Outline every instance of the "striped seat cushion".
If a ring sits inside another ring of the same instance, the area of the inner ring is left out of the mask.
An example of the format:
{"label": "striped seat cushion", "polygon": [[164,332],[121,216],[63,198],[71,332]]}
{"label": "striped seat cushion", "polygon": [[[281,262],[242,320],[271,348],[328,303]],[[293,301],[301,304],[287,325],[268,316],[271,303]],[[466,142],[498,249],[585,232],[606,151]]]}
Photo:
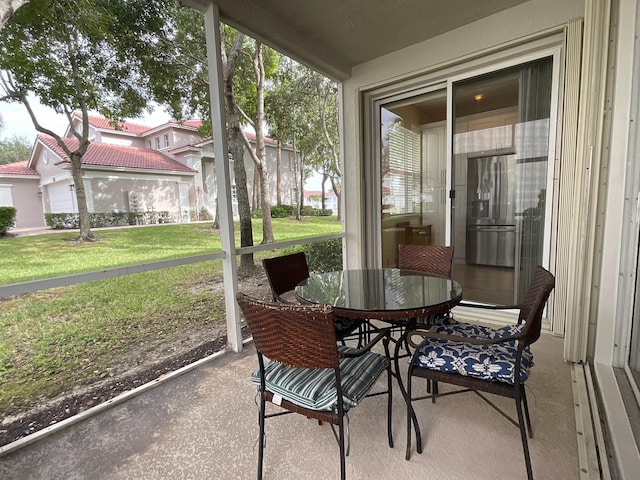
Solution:
{"label": "striped seat cushion", "polygon": [[[502,344],[490,345],[475,345],[435,338],[427,338],[417,351],[413,361],[415,366],[440,371],[474,377],[489,381],[497,381],[511,384],[515,382],[514,372],[517,349],[515,341]],[[478,325],[467,324],[450,320],[433,328],[433,332],[469,337],[498,339],[516,334],[521,329],[519,325],[511,326],[495,329]],[[528,346],[523,352],[520,373],[520,382],[524,383],[528,377],[530,369],[533,365],[533,356]]]}
{"label": "striped seat cushion", "polygon": [[[335,375],[333,369],[307,369],[290,367],[271,360],[265,367],[265,385],[267,390],[298,406],[315,410],[323,410],[336,411],[337,401],[337,391],[335,381]],[[366,395],[378,378],[385,370],[389,362],[386,356],[370,352],[367,352],[358,357],[340,359],[340,367],[343,395],[343,403],[345,411],[359,403]],[[260,385],[260,370],[255,370],[250,378],[255,385]],[[356,352],[352,347],[338,346],[338,350],[342,352]]]}

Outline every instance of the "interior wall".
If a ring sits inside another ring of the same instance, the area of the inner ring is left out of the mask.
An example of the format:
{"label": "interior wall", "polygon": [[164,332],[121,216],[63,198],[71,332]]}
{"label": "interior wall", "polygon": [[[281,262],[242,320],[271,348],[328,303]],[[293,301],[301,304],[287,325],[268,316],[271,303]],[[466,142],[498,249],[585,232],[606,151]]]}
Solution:
{"label": "interior wall", "polygon": [[348,253],[346,257],[346,268],[361,268],[366,262],[361,248],[367,243],[363,230],[365,203],[364,156],[372,157],[366,148],[363,129],[364,115],[369,114],[360,94],[374,88],[406,80],[429,71],[458,59],[463,59],[478,52],[561,26],[571,19],[584,16],[584,0],[569,0],[562,2],[551,0],[532,0],[525,3],[429,40],[354,67],[351,77],[343,83],[344,137],[343,167],[345,178],[363,179],[360,183],[344,190],[346,249]]}

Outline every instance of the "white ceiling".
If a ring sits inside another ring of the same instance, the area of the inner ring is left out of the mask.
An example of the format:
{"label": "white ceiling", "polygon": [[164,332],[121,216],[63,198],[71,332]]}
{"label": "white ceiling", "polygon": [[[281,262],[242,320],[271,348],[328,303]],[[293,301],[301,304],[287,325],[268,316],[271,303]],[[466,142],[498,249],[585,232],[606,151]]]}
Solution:
{"label": "white ceiling", "polygon": [[352,67],[359,64],[433,37],[522,3],[528,0],[286,0],[183,0],[183,3],[202,9],[213,2],[219,7],[221,19],[228,24],[337,80],[349,78]]}

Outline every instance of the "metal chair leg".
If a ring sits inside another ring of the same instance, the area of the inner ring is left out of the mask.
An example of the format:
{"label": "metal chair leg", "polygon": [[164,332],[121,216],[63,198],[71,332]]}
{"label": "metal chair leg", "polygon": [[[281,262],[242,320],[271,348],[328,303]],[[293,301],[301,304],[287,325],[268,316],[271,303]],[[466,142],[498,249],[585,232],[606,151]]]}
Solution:
{"label": "metal chair leg", "polygon": [[341,480],[346,480],[346,471],[345,448],[345,441],[344,422],[344,418],[342,415],[339,419],[338,429],[339,427],[339,444],[340,454],[341,476]]}
{"label": "metal chair leg", "polygon": [[407,423],[406,427],[407,433],[407,441],[405,458],[408,460],[410,459],[411,451],[411,436],[412,432],[411,423],[411,415],[410,413],[411,405],[412,385],[411,368],[409,370],[407,384],[407,396],[406,400],[407,416]]}
{"label": "metal chair leg", "polygon": [[[394,444],[393,440],[392,427],[392,404],[393,406],[392,383],[391,362],[390,360],[387,368],[387,372],[388,404],[388,416],[387,423],[388,433],[389,447],[393,448]],[[384,344],[385,352],[388,359],[390,355],[389,348],[389,343],[388,339],[384,339]]]}
{"label": "metal chair leg", "polygon": [[531,425],[530,417],[525,389],[525,385],[522,385],[521,388],[522,400],[524,408],[524,412],[529,436],[529,438],[533,438],[532,426]]}
{"label": "metal chair leg", "polygon": [[528,445],[527,432],[525,426],[525,421],[523,413],[521,393],[517,389],[515,396],[516,408],[521,436],[524,456],[527,473],[527,480],[533,480],[532,468],[531,463],[530,455]]}
{"label": "metal chair leg", "polygon": [[264,394],[262,391],[260,395],[259,418],[259,436],[258,440],[259,444],[258,461],[258,472],[257,476],[258,480],[262,480],[263,468],[264,445],[265,425],[265,399]]}

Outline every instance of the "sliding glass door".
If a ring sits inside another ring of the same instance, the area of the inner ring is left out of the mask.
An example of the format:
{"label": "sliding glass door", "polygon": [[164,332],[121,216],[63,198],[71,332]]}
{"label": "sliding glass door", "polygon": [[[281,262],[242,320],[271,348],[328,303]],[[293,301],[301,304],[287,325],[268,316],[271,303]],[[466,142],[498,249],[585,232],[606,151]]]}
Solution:
{"label": "sliding glass door", "polygon": [[454,277],[463,285],[466,299],[490,304],[515,304],[526,289],[536,266],[543,263],[549,172],[548,155],[551,105],[552,61],[550,57],[544,59],[457,82],[453,85],[454,127],[453,135],[454,181],[455,198],[452,218],[455,259]]}
{"label": "sliding glass door", "polygon": [[548,160],[551,111],[553,58],[546,58],[484,74],[450,81],[444,87],[391,97],[376,104],[376,114],[379,118],[378,145],[380,180],[379,187],[382,267],[396,267],[398,244],[453,245],[456,249],[452,276],[462,284],[467,300],[483,303],[506,305],[516,303],[526,289],[535,266],[544,263],[550,249],[551,164]]}

